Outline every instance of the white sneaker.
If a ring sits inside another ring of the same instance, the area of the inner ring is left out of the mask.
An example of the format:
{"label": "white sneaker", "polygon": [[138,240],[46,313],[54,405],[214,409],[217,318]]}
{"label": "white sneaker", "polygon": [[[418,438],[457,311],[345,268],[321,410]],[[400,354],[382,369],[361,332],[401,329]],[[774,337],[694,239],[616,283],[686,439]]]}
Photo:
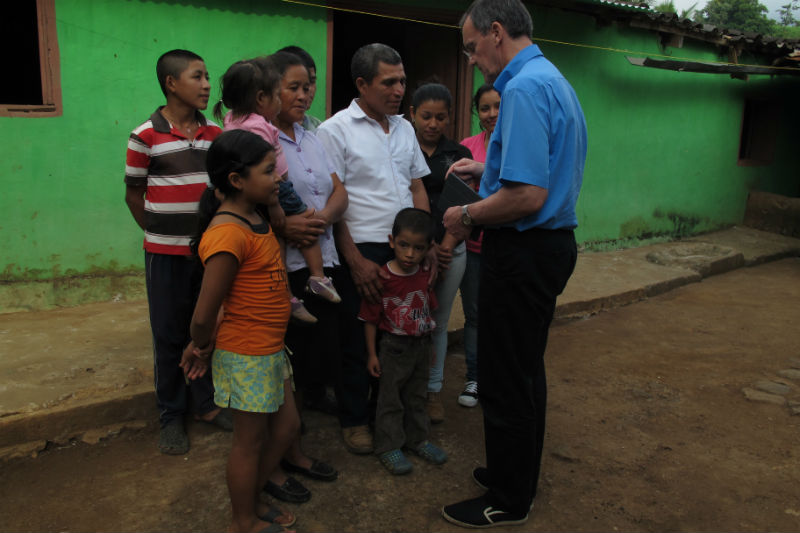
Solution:
{"label": "white sneaker", "polygon": [[478,402],[478,385],[476,381],[467,381],[465,384],[464,389],[461,393],[458,398],[458,403],[463,406],[468,407],[475,407]]}

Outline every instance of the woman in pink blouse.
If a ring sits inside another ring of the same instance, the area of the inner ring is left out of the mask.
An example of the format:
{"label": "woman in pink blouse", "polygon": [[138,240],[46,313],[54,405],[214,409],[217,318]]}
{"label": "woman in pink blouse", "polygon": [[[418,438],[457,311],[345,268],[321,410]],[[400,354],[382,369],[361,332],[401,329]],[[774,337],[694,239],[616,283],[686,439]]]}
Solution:
{"label": "woman in pink blouse", "polygon": [[[463,341],[465,349],[465,357],[467,370],[465,386],[458,398],[459,404],[466,407],[474,407],[478,403],[477,363],[478,284],[480,267],[481,235],[477,240],[468,239],[466,243],[467,251],[467,265],[460,286],[461,297],[465,320]],[[473,99],[473,104],[483,131],[479,134],[462,140],[460,143],[471,150],[474,161],[485,162],[490,137],[497,121],[500,103],[500,94],[489,84],[484,84],[477,91]],[[472,184],[476,191],[479,189],[479,181]]]}

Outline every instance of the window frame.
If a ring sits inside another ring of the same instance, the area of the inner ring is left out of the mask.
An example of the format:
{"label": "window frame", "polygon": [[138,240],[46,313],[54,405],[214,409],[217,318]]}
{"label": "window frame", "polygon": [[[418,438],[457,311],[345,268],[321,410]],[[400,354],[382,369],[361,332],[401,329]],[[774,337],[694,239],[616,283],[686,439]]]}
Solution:
{"label": "window frame", "polygon": [[[779,123],[780,111],[778,104],[767,98],[754,96],[745,98],[743,107],[740,131],[740,137],[737,155],[737,166],[769,166],[773,163],[774,159],[777,136],[777,127]],[[757,144],[755,139],[760,140]]]}
{"label": "window frame", "polygon": [[39,45],[39,56],[43,104],[39,105],[4,104],[0,103],[0,117],[28,117],[33,118],[62,116],[63,112],[61,87],[60,60],[56,24],[55,0],[36,0],[37,18]]}

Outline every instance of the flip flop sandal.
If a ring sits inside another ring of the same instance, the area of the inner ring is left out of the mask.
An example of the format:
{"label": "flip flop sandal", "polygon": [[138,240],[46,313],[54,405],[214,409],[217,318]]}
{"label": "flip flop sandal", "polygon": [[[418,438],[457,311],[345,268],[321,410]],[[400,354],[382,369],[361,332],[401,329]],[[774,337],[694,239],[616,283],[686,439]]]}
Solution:
{"label": "flip flop sandal", "polygon": [[230,410],[223,408],[215,417],[210,420],[203,420],[202,417],[197,417],[195,419],[203,422],[217,427],[225,431],[233,431],[233,419]]}
{"label": "flip flop sandal", "polygon": [[[259,515],[259,519],[268,522],[277,524],[285,528],[290,527],[296,523],[296,517],[294,514],[282,511],[280,508],[271,505],[266,513],[262,515]],[[290,517],[290,520],[282,522],[277,521],[282,517]]]}
{"label": "flip flop sandal", "polygon": [[286,529],[278,524],[276,523],[272,523],[267,527],[258,532],[261,533],[280,533],[286,531]]}
{"label": "flip flop sandal", "polygon": [[338,473],[332,466],[311,457],[312,464],[310,468],[306,468],[293,464],[286,460],[281,460],[280,464],[284,471],[301,474],[312,479],[329,482],[336,480],[338,477]]}

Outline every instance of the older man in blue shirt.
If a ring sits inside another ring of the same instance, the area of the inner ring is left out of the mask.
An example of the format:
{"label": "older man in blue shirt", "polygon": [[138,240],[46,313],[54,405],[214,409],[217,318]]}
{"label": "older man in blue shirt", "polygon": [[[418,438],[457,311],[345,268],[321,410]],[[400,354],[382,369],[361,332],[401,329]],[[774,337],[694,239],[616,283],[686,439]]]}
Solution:
{"label": "older man in blue shirt", "polygon": [[450,169],[460,176],[482,176],[480,202],[448,209],[444,218],[446,229],[461,239],[476,225],[485,226],[479,296],[478,377],[483,414],[487,465],[472,472],[476,482],[488,491],[483,496],[443,507],[444,518],[463,527],[487,527],[525,523],[536,494],[543,445],[546,399],[544,352],[556,302],[574,268],[577,254],[573,230],[577,225],[575,206],[582,181],[587,142],[585,119],[574,89],[531,40],[532,20],[520,0],[475,0],[462,19],[462,34],[465,53],[501,95],[501,106],[497,124],[490,140],[485,166],[470,160],[460,160]]}

